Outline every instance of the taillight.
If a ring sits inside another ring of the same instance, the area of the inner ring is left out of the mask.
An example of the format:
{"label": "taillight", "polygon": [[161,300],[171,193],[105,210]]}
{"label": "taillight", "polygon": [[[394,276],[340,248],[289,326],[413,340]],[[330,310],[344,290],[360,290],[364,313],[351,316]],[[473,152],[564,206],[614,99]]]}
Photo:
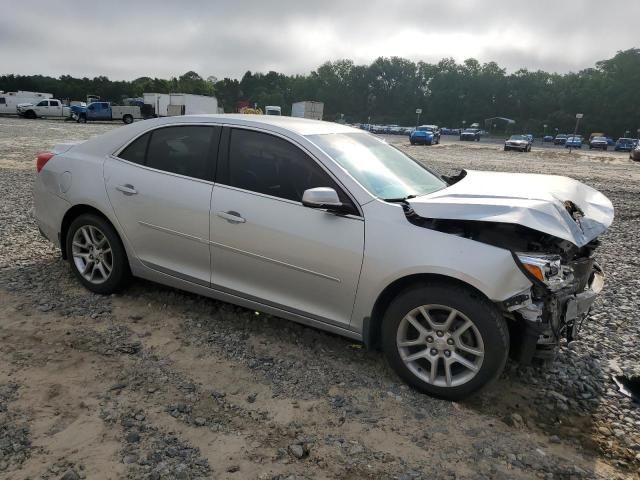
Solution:
{"label": "taillight", "polygon": [[55,154],[51,152],[42,152],[37,155],[36,162],[36,168],[38,173],[41,171],[46,164]]}

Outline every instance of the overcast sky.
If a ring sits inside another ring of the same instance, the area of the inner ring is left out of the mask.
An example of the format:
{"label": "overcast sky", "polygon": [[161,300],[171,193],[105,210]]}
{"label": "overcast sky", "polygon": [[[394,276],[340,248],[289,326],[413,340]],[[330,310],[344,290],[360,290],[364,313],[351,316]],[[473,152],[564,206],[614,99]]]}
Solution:
{"label": "overcast sky", "polygon": [[185,0],[169,2],[157,0],[22,0],[5,2],[0,17],[0,73],[90,76],[105,75],[113,79],[129,80],[142,76],[169,78],[193,69],[204,77],[240,77],[247,70],[264,72],[274,70],[288,74],[309,72],[325,61],[348,58],[358,63],[369,63],[379,56],[400,56],[417,61],[435,62],[444,57],[454,57],[458,62],[472,56],[483,62],[492,60],[511,71],[522,67],[561,72],[573,71],[592,66],[595,61],[611,57],[619,50],[640,46],[640,0],[411,0],[360,1],[338,0],[247,0],[225,1]]}

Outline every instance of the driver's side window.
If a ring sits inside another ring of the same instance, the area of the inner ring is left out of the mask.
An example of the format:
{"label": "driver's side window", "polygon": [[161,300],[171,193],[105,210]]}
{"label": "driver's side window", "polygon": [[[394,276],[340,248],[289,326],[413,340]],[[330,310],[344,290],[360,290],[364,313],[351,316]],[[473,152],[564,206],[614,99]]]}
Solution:
{"label": "driver's side window", "polygon": [[327,187],[334,188],[342,202],[353,206],[350,199],[330,176],[315,161],[299,148],[286,140],[269,134],[243,129],[232,129],[229,144],[228,165],[219,182],[239,188],[280,198],[301,202],[303,193],[307,189],[318,187]]}
{"label": "driver's side window", "polygon": [[48,101],[44,100],[40,102],[35,106],[41,107],[42,106],[48,106]]}

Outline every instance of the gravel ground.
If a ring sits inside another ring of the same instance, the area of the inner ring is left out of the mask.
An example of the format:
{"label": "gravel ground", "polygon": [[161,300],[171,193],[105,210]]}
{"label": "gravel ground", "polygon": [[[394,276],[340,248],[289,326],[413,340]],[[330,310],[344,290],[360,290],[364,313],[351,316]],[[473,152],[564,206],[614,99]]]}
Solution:
{"label": "gravel ground", "polygon": [[430,147],[411,147],[403,136],[387,138],[440,172],[449,173],[464,168],[567,174],[600,189],[613,200],[617,216],[599,251],[599,260],[608,275],[607,286],[579,340],[563,347],[547,369],[521,368],[512,362],[494,387],[469,402],[447,403],[412,392],[385,366],[382,356],[346,339],[265,315],[138,280],[125,293],[106,297],[94,295],[81,288],[55,249],[41,238],[29,214],[34,154],[59,142],[90,137],[120,125],[0,119],[0,227],[0,477],[10,479],[146,478],[151,479],[241,478],[272,479],[342,478],[450,479],[509,478],[640,478],[640,407],[619,391],[611,376],[640,374],[638,303],[640,186],[639,166],[611,153],[568,153],[545,148],[526,154],[503,152],[498,145],[453,143]]}

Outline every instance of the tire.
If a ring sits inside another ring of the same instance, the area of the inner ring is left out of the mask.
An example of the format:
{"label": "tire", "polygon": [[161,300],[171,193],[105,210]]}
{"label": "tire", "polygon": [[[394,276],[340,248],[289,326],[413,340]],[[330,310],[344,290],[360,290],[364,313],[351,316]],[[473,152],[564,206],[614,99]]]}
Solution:
{"label": "tire", "polygon": [[133,116],[129,114],[125,114],[123,117],[123,121],[125,124],[129,124],[133,123]]}
{"label": "tire", "polygon": [[[67,258],[74,273],[84,287],[95,293],[102,294],[111,294],[117,292],[127,285],[131,277],[127,256],[119,236],[111,224],[102,217],[94,214],[83,214],[76,218],[69,227],[65,241]],[[81,267],[86,267],[86,275],[81,271]],[[97,262],[88,258],[94,259],[98,258]],[[110,246],[110,253],[106,251]],[[108,269],[110,263],[111,270]]]}
{"label": "tire", "polygon": [[78,123],[87,123],[87,119],[86,114],[82,113],[78,115]]}
{"label": "tire", "polygon": [[37,118],[37,116],[33,110],[28,110],[25,114],[25,118],[30,119],[32,120]]}
{"label": "tire", "polygon": [[410,140],[411,145],[415,145],[415,141],[414,140]]}
{"label": "tire", "polygon": [[[503,370],[508,356],[509,344],[509,334],[506,321],[496,306],[479,294],[463,286],[446,283],[430,283],[408,288],[402,292],[391,302],[384,315],[382,326],[382,343],[386,359],[394,371],[407,383],[419,391],[439,398],[456,401],[466,398],[495,381]],[[407,363],[402,358],[421,353],[425,355]],[[408,318],[410,313],[422,328],[422,334]],[[451,312],[456,312],[449,329],[444,328]],[[431,363],[427,358],[433,358],[436,366],[435,377],[431,376]],[[423,313],[425,307],[436,329],[432,328]],[[461,358],[476,369],[475,371],[452,358]],[[418,341],[416,345],[398,346],[403,339],[407,342]],[[449,362],[449,382],[446,377],[445,360]],[[432,333],[442,331],[442,335]],[[482,356],[477,353],[484,351]]]}
{"label": "tire", "polygon": [[504,151],[509,151],[509,148],[505,146],[504,149]]}

